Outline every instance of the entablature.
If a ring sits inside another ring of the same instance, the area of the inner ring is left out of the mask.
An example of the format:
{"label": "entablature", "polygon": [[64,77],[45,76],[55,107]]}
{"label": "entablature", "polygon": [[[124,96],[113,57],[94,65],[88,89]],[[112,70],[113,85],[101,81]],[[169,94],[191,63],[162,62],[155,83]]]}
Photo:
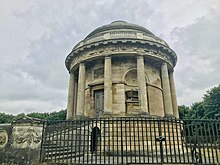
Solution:
{"label": "entablature", "polygon": [[66,59],[66,66],[68,70],[69,70],[77,64],[85,60],[88,60],[104,56],[111,55],[127,55],[125,54],[131,55],[129,54],[141,55],[156,58],[167,62],[171,67],[172,69],[175,65],[177,60],[177,57],[174,51],[168,47],[165,46],[157,43],[154,43],[141,40],[109,40],[111,41],[102,42],[88,45],[78,49],[70,53]]}

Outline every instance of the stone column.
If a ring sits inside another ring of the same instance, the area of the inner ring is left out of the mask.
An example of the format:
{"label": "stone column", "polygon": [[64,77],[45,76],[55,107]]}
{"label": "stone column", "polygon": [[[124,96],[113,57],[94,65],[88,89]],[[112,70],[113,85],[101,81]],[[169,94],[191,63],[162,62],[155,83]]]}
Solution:
{"label": "stone column", "polygon": [[177,101],[176,91],[175,86],[173,74],[173,71],[172,71],[169,76],[170,76],[170,82],[171,96],[172,100],[173,114],[175,117],[179,118],[178,106]]}
{"label": "stone column", "polygon": [[75,84],[74,89],[75,87],[74,96],[74,115],[72,116],[76,116],[77,110],[77,98],[78,86],[78,82],[75,76]]}
{"label": "stone column", "polygon": [[139,99],[140,111],[141,113],[145,114],[149,113],[148,108],[148,104],[146,88],[145,70],[144,64],[144,60],[143,56],[137,56],[137,72],[138,88],[138,95]]}
{"label": "stone column", "polygon": [[110,56],[106,56],[105,58],[104,73],[104,114],[108,115],[112,114],[112,71],[111,62],[111,58]]}
{"label": "stone column", "polygon": [[161,69],[161,74],[162,82],[164,103],[165,112],[165,116],[170,117],[168,116],[173,116],[172,103],[171,95],[170,90],[170,85],[169,81],[168,72],[167,64],[165,63],[163,63]]}
{"label": "stone column", "polygon": [[84,111],[85,99],[85,65],[84,63],[80,63],[79,68],[78,86],[77,99],[77,109],[76,114],[77,116],[81,116],[84,115]]}
{"label": "stone column", "polygon": [[73,118],[74,116],[74,99],[75,101],[74,96],[75,90],[74,86],[75,87],[74,79],[74,75],[71,71],[70,73],[69,85],[68,96],[67,110],[67,114],[66,119],[69,120]]}

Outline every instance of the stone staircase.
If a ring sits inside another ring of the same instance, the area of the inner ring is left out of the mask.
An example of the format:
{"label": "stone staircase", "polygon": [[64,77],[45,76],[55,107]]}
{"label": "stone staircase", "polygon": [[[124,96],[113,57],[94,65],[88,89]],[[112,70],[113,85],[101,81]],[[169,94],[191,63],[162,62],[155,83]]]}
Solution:
{"label": "stone staircase", "polygon": [[58,124],[56,125],[50,125],[52,126],[46,128],[44,135],[44,139],[42,145],[42,156],[41,158],[43,162],[63,162],[64,160],[68,160],[73,158],[74,157],[79,157],[83,155],[82,151],[87,150],[89,146],[88,142],[88,138],[87,140],[81,138],[88,137],[88,130],[85,130],[85,125],[73,126],[71,125],[63,127],[63,126]]}
{"label": "stone staircase", "polygon": [[[163,164],[189,164],[198,160],[192,151],[193,146],[187,144],[185,140],[181,137],[180,124],[182,123],[175,123],[171,125],[170,122],[160,126],[152,122],[139,122],[133,121],[115,122],[112,120],[105,120],[95,121],[89,120],[91,121],[78,123],[73,122],[69,123],[59,123],[47,126],[44,131],[41,158],[42,162],[54,164],[99,164],[160,164],[164,162]],[[202,153],[202,162],[219,162],[214,158],[220,154],[220,150],[215,150],[214,154],[210,151],[207,152],[208,148],[202,148],[197,146],[196,151]],[[101,132],[98,140],[97,147],[94,152],[91,152],[92,132],[96,126]],[[166,139],[162,142],[157,140],[159,136],[158,129],[162,129],[160,133]],[[210,159],[209,161],[207,159],[205,154],[209,152]],[[160,151],[162,147],[163,151]]]}

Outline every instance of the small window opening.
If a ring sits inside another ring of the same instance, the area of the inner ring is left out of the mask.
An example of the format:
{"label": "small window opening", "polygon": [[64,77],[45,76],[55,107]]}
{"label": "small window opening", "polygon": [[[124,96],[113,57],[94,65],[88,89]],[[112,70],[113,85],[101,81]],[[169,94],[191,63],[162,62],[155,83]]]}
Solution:
{"label": "small window opening", "polygon": [[100,140],[101,131],[100,130],[97,126],[93,128],[91,134],[91,149],[90,149],[93,154],[96,150],[97,151],[98,144]]}
{"label": "small window opening", "polygon": [[129,90],[131,91],[126,91],[126,95],[127,101],[138,101],[138,91],[136,90]]}

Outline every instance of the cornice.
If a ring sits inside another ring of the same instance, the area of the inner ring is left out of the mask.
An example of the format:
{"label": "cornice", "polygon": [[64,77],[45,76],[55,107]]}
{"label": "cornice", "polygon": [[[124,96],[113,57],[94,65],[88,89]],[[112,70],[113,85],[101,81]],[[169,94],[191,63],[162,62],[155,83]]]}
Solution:
{"label": "cornice", "polygon": [[[177,61],[177,57],[174,51],[170,48],[166,46],[159,43],[136,39],[127,39],[125,40],[116,39],[112,40],[108,40],[100,42],[88,44],[76,49],[69,54],[66,59],[65,63],[68,70],[70,70],[70,64],[72,67],[71,63],[74,63],[73,60],[80,59],[94,58],[100,56],[111,54],[113,55],[116,54],[127,54],[125,53],[131,54],[129,53],[137,54],[141,54],[146,55],[164,60],[169,62],[174,67]],[[80,56],[88,56],[87,58],[83,58]]]}
{"label": "cornice", "polygon": [[92,38],[87,38],[78,43],[73,49],[72,51],[74,51],[74,50],[89,44],[99,42],[101,41],[102,42],[106,40],[110,40],[119,39],[124,40],[129,39],[133,39],[146,40],[152,42],[161,43],[159,44],[165,45],[169,47],[167,43],[161,39],[153,35],[151,35],[138,31],[134,31],[123,29],[123,30],[107,32],[105,33],[99,33],[94,36],[90,37]]}

